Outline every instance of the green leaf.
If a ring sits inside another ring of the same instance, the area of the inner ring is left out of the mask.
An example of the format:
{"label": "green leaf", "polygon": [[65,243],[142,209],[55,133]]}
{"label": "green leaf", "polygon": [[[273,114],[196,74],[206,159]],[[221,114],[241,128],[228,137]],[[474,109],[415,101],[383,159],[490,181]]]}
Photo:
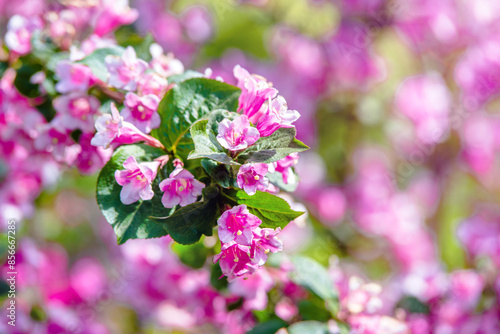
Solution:
{"label": "green leaf", "polygon": [[291,278],[295,283],[307,288],[325,301],[327,306],[335,317],[338,310],[338,294],[330,277],[326,269],[317,262],[307,257],[301,256],[295,256],[292,260],[295,270],[291,273]]}
{"label": "green leaf", "polygon": [[246,163],[255,163],[260,162],[265,163],[269,163],[277,161],[287,156],[292,153],[305,151],[310,148],[295,138],[296,132],[296,128],[280,128],[271,135],[266,137],[261,137],[256,143],[245,150],[239,155],[238,160],[239,162],[243,161]]}
{"label": "green leaf", "polygon": [[152,161],[155,158],[164,154],[165,152],[157,148],[140,144],[142,145],[128,145],[119,147],[114,153],[112,157],[100,172],[97,183],[97,202],[106,219],[112,226],[117,236],[118,244],[122,244],[130,239],[143,239],[161,237],[168,234],[161,224],[149,218],[151,216],[168,216],[172,210],[164,208],[161,202],[162,194],[158,186],[159,180],[158,176],[153,183],[153,189],[155,194],[152,200],[145,201],[140,200],[127,206],[120,201],[120,194],[122,187],[115,180],[115,170],[123,170],[123,163],[128,157],[132,155],[140,162]]}
{"label": "green leaf", "polygon": [[213,228],[217,223],[218,208],[215,195],[209,193],[214,190],[214,186],[209,188],[205,188],[203,193],[205,198],[205,200],[201,202],[197,202],[177,209],[172,215],[165,219],[157,219],[155,218],[174,240],[179,243],[185,245],[193,244],[199,240],[203,234],[208,236],[212,236]]}
{"label": "green leaf", "polygon": [[207,173],[213,179],[221,186],[225,188],[235,187],[236,185],[235,171],[229,166],[222,164],[216,162],[216,161],[209,159],[202,159],[201,164],[204,169]]}
{"label": "green leaf", "polygon": [[177,243],[172,244],[172,249],[178,256],[182,263],[188,266],[193,268],[198,269],[203,267],[207,259],[209,253],[209,249],[201,242],[190,245],[184,245]]}
{"label": "green leaf", "polygon": [[272,319],[265,322],[259,324],[247,333],[248,334],[274,334],[281,328],[283,328],[287,326],[286,322],[280,319]]}
{"label": "green leaf", "polygon": [[76,62],[86,65],[91,69],[93,74],[99,79],[104,82],[107,82],[108,78],[108,71],[105,62],[105,58],[109,55],[121,57],[124,51],[123,47],[114,46],[116,47],[110,47],[98,49],[93,52],[81,60]]}
{"label": "green leaf", "polygon": [[194,78],[202,78],[203,74],[199,72],[191,70],[188,70],[184,72],[185,73],[169,76],[167,80],[169,84],[175,83],[173,84],[178,84],[186,80]]}
{"label": "green leaf", "polygon": [[288,333],[291,334],[328,334],[329,332],[327,324],[316,321],[301,321],[303,322],[298,322],[288,327]]}
{"label": "green leaf", "polygon": [[251,213],[259,217],[262,221],[261,227],[266,228],[275,228],[279,227],[284,228],[287,224],[303,214],[304,213],[292,210],[287,202],[283,199],[269,193],[258,191],[253,195],[251,196],[247,194],[242,190],[231,189],[223,191],[222,195],[230,204],[237,205],[245,204]]}
{"label": "green leaf", "polygon": [[208,158],[224,164],[238,165],[223,149],[221,145],[217,141],[215,135],[211,130],[207,128],[208,122],[207,119],[198,121],[192,125],[190,132],[195,148],[189,155],[187,159],[193,159]]}
{"label": "green leaf", "polygon": [[238,104],[238,99],[240,92],[239,88],[214,80],[202,78],[193,78],[182,82],[170,89],[162,100],[158,109],[161,119],[161,126],[157,129],[153,130],[153,135],[161,141],[166,148],[184,160],[194,148],[189,131],[191,126],[198,120],[207,115],[214,110],[219,109],[225,109],[231,111],[236,111]]}

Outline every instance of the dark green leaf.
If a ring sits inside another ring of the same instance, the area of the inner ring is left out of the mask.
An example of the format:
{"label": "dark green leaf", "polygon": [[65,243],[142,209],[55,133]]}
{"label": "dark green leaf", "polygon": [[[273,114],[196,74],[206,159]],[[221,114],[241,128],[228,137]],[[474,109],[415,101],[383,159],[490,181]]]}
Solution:
{"label": "dark green leaf", "polygon": [[328,334],[329,332],[327,324],[316,321],[301,321],[303,322],[298,322],[288,327],[288,333],[291,334]]}
{"label": "dark green leaf", "polygon": [[248,208],[250,212],[260,218],[262,221],[261,227],[266,228],[275,228],[279,227],[284,228],[287,224],[303,214],[304,213],[292,210],[287,202],[283,199],[269,193],[258,191],[253,195],[251,196],[247,194],[242,190],[237,190],[231,189],[223,191],[223,196],[229,204],[238,205],[245,204]]}
{"label": "dark green leaf", "polygon": [[338,294],[325,268],[317,262],[307,257],[301,256],[297,256],[292,259],[294,266],[294,270],[291,275],[291,279],[297,284],[304,286],[313,292],[325,301],[327,306],[334,316],[338,310]]}
{"label": "dark green leaf", "polygon": [[209,159],[202,159],[201,164],[204,169],[207,173],[209,175],[220,185],[225,188],[236,187],[236,182],[235,173],[231,167],[223,164],[220,164],[213,160]]}
{"label": "dark green leaf", "polygon": [[280,128],[271,135],[267,137],[262,137],[253,145],[248,148],[239,155],[238,160],[240,162],[244,161],[246,163],[254,163],[258,162],[269,163],[277,161],[287,156],[292,153],[305,151],[310,148],[295,138],[296,132],[296,128]]}
{"label": "dark green leaf", "polygon": [[202,78],[193,78],[180,83],[170,90],[162,100],[158,109],[161,119],[161,124],[160,128],[153,130],[153,135],[161,141],[168,150],[172,151],[182,159],[185,159],[189,153],[195,148],[189,132],[191,125],[214,110],[219,109],[224,109],[232,111],[236,111],[240,92],[239,88],[214,80]]}
{"label": "dark green leaf", "polygon": [[219,162],[225,164],[238,165],[231,157],[227,155],[224,151],[222,147],[217,141],[215,135],[211,130],[207,128],[208,121],[207,119],[198,121],[192,125],[190,131],[193,142],[195,147],[194,151],[189,154],[188,159],[193,159],[208,158]]}
{"label": "dark green leaf", "polygon": [[122,187],[115,180],[115,170],[123,170],[123,163],[128,157],[132,155],[140,162],[152,161],[155,158],[165,153],[162,150],[141,144],[142,145],[128,145],[119,147],[114,153],[111,159],[100,172],[97,184],[97,201],[102,212],[107,220],[112,226],[117,236],[118,243],[122,244],[129,239],[141,239],[161,237],[167,235],[166,230],[157,222],[149,218],[151,216],[161,217],[169,215],[172,210],[164,208],[161,202],[162,194],[158,186],[159,180],[158,176],[153,183],[153,188],[155,195],[152,200],[145,201],[140,200],[127,206],[120,201],[120,194]]}
{"label": "dark green leaf", "polygon": [[274,334],[281,328],[283,328],[287,326],[286,322],[280,319],[272,319],[265,322],[259,324],[247,333],[248,334]]}
{"label": "dark green leaf", "polygon": [[201,202],[197,202],[177,209],[172,215],[165,219],[156,219],[161,225],[176,242],[186,245],[196,243],[203,235],[212,236],[213,228],[217,223],[217,217],[218,209],[214,194],[210,193],[214,191],[214,187],[205,188],[203,193],[205,198],[205,200]]}
{"label": "dark green leaf", "polygon": [[99,79],[104,82],[107,82],[108,76],[108,72],[105,61],[106,56],[110,55],[115,56],[121,57],[124,51],[123,47],[114,46],[116,47],[110,47],[98,49],[93,52],[87,56],[83,59],[76,62],[86,65],[91,69],[93,74]]}
{"label": "dark green leaf", "polygon": [[222,274],[222,271],[219,264],[213,264],[212,267],[210,279],[211,284],[215,289],[220,290],[224,289],[228,286],[228,282],[227,277]]}
{"label": "dark green leaf", "polygon": [[183,245],[175,242],[172,246],[172,250],[177,253],[182,263],[190,267],[197,269],[202,268],[206,262],[209,250],[204,244],[200,242],[201,243],[197,243],[190,245]]}

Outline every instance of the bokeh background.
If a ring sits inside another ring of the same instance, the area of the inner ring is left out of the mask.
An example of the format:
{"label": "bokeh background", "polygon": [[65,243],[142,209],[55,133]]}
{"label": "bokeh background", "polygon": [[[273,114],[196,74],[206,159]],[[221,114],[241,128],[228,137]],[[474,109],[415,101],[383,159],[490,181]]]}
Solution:
{"label": "bokeh background", "polygon": [[[382,285],[382,313],[408,323],[414,333],[498,333],[500,278],[500,179],[499,175],[500,123],[498,116],[500,101],[500,2],[493,0],[330,0],[181,1],[135,0],[129,4],[139,13],[136,22],[122,26],[113,34],[120,45],[137,45],[151,38],[190,68],[203,72],[208,68],[227,82],[236,83],[231,70],[237,64],[268,79],[302,116],[296,124],[299,138],[310,146],[296,167],[301,183],[291,200],[297,208],[307,207],[308,215],[292,223],[282,232],[286,254],[305,254],[330,269],[331,275],[355,276]],[[118,247],[112,230],[99,211],[94,199],[97,175],[81,175],[78,171],[44,164],[43,175],[31,180],[31,174],[7,156],[5,146],[0,161],[0,215],[3,227],[10,218],[18,222],[18,333],[70,333],[74,328],[83,333],[240,333],[275,316],[275,306],[281,304],[297,319],[328,321],[329,317],[321,307],[296,303],[266,285],[266,279],[254,283],[260,295],[246,298],[264,303],[264,311],[216,311],[217,293],[199,287],[211,284],[210,239],[196,247],[172,246],[168,240],[132,241]],[[44,15],[61,3],[40,0],[0,1],[0,21],[3,37],[9,17]],[[463,300],[448,293],[455,282],[464,285],[452,291],[473,303],[463,310]],[[0,249],[2,263],[6,262],[7,236],[2,234]],[[83,6],[91,1],[67,0],[64,5]],[[240,288],[235,286],[224,298],[237,298]],[[116,7],[113,1],[96,0],[98,6]],[[9,331],[2,316],[0,331]],[[8,292],[4,281],[0,290]]]}

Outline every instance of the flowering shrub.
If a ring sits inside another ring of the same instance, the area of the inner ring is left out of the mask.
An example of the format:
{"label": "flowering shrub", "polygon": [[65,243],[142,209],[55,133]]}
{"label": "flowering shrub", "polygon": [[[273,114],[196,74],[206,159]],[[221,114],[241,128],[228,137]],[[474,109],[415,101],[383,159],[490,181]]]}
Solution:
{"label": "flowering shrub", "polygon": [[315,333],[348,334],[500,334],[500,214],[498,202],[500,64],[498,60],[500,7],[495,1],[277,0],[204,1],[122,0],[0,1],[0,275],[1,333],[157,333],[292,334]]}

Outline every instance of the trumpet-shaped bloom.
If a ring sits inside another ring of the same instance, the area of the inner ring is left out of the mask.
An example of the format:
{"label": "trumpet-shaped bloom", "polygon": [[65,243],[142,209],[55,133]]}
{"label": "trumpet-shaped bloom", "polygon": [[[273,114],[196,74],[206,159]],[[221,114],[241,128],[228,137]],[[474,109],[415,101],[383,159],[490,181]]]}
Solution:
{"label": "trumpet-shaped bloom", "polygon": [[219,239],[224,243],[235,242],[239,244],[249,246],[252,244],[253,234],[253,230],[259,226],[262,222],[258,217],[250,213],[245,205],[238,205],[229,210],[225,211],[218,220],[219,229],[218,231]]}
{"label": "trumpet-shaped bloom", "polygon": [[238,172],[237,179],[238,186],[244,190],[248,195],[254,195],[257,190],[264,191],[268,188],[269,184],[269,180],[265,176],[268,171],[268,165],[264,163],[258,163],[254,164],[248,164],[241,166]]}
{"label": "trumpet-shaped bloom", "polygon": [[251,126],[248,119],[244,114],[231,121],[226,119],[219,123],[217,139],[220,144],[225,148],[232,151],[242,150],[255,143],[260,137],[257,129]]}
{"label": "trumpet-shaped bloom", "polygon": [[156,176],[158,167],[159,167],[160,163],[155,161],[151,162],[138,163],[134,156],[130,156],[123,164],[126,170],[119,170],[115,171],[115,178],[118,184],[123,187],[120,193],[120,198],[123,204],[129,205],[141,199],[144,200],[150,200],[154,195],[152,187],[152,183]]}
{"label": "trumpet-shaped bloom", "polygon": [[253,239],[252,244],[250,249],[251,253],[251,257],[253,258],[254,262],[260,266],[264,265],[267,260],[267,254],[270,252],[274,253],[283,251],[283,242],[276,237],[282,229],[278,227],[277,229],[265,228],[257,228],[253,230]]}
{"label": "trumpet-shaped bloom", "polygon": [[229,282],[239,277],[245,277],[257,271],[258,267],[252,260],[250,256],[250,247],[233,242],[223,245],[221,249],[221,253],[216,255],[214,258],[214,264],[218,261],[224,276],[227,276]]}
{"label": "trumpet-shaped bloom", "polygon": [[106,114],[101,116],[96,120],[95,125],[97,132],[90,143],[95,146],[100,146],[107,148],[113,143],[126,144],[130,144],[142,141],[151,146],[163,148],[163,146],[157,139],[143,133],[132,124],[128,122],[125,122],[113,102],[111,105],[111,114]]}
{"label": "trumpet-shaped bloom", "polygon": [[136,94],[130,92],[126,94],[124,103],[125,107],[121,114],[125,121],[129,122],[134,125],[140,130],[146,133],[152,132],[151,130],[160,126],[161,120],[157,110],[160,100],[157,96],[151,94],[143,96],[139,96]]}
{"label": "trumpet-shaped bloom", "polygon": [[264,137],[272,134],[278,129],[282,127],[293,127],[292,123],[294,123],[300,116],[299,111],[292,110],[288,110],[286,100],[282,96],[278,96],[275,100],[269,100],[268,103],[263,105],[262,109],[259,114],[263,112],[263,116],[259,118],[257,126],[260,136]]}
{"label": "trumpet-shaped bloom", "polygon": [[20,15],[15,15],[10,18],[7,28],[7,32],[5,35],[5,42],[8,48],[13,51],[21,55],[29,53],[31,49],[31,38],[34,31],[42,27],[42,23],[40,19],[35,17],[29,18],[29,19]]}
{"label": "trumpet-shaped bloom", "polygon": [[189,171],[178,165],[172,173],[170,174],[168,179],[162,181],[159,186],[160,190],[164,192],[162,199],[162,204],[167,208],[174,208],[176,205],[185,206],[196,202],[198,196],[202,195],[202,190],[205,186],[202,182],[198,181],[194,177]]}
{"label": "trumpet-shaped bloom", "polygon": [[278,92],[266,79],[260,76],[251,74],[240,66],[236,65],[233,71],[234,75],[238,81],[237,86],[241,88],[242,92],[239,98],[239,104],[238,111],[242,111],[254,124],[258,119],[258,114],[262,106],[266,101],[275,97]]}
{"label": "trumpet-shaped bloom", "polygon": [[290,181],[292,183],[296,182],[296,179],[292,178],[294,175],[291,170],[292,167],[298,163],[299,157],[298,153],[293,153],[284,158],[279,160],[273,164],[274,170],[281,173],[283,178],[283,182],[287,185]]}
{"label": "trumpet-shaped bloom", "polygon": [[61,126],[70,130],[80,129],[85,132],[92,132],[94,128],[94,116],[97,111],[100,104],[98,99],[93,96],[90,96],[83,93],[77,92],[60,96],[54,99],[53,104],[54,108],[58,113],[57,119]]}
{"label": "trumpet-shaped bloom", "polygon": [[136,90],[138,80],[148,67],[148,65],[143,59],[138,59],[135,50],[129,45],[121,57],[110,55],[106,56],[105,61],[108,70],[110,74],[108,81],[109,85],[113,87],[130,91]]}
{"label": "trumpet-shaped bloom", "polygon": [[94,80],[91,69],[85,65],[73,63],[69,61],[60,61],[56,67],[55,72],[60,81],[55,85],[56,90],[61,93],[78,92],[86,92],[91,85],[93,84]]}

